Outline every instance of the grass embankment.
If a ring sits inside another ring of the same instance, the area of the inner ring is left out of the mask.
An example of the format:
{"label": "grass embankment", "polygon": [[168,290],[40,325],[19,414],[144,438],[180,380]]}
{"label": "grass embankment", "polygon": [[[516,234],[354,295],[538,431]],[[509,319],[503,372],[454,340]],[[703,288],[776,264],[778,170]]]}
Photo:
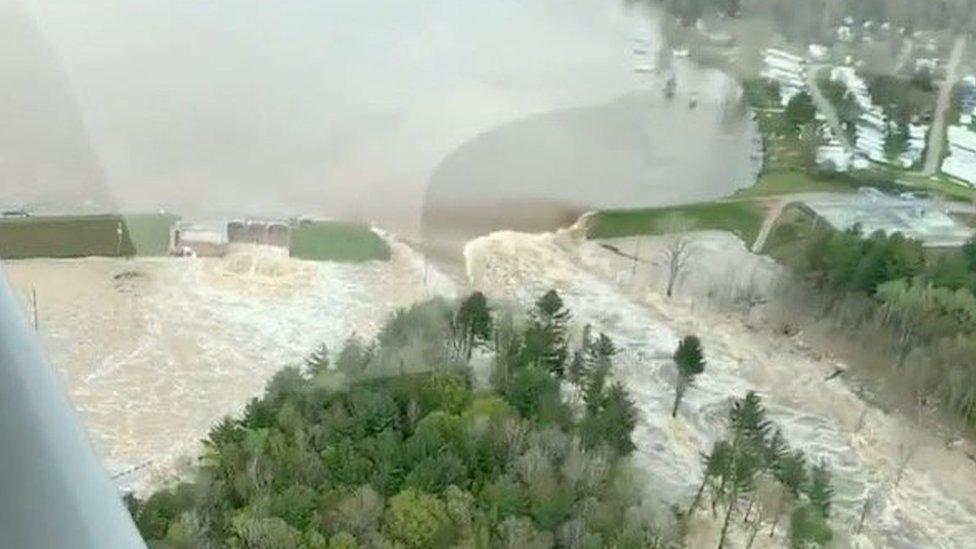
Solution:
{"label": "grass embankment", "polygon": [[107,214],[103,215],[52,216],[0,219],[0,259],[22,259],[40,257],[68,258],[94,256],[106,256],[163,255],[168,251],[169,233],[170,228],[177,218],[173,216],[153,214],[125,216]]}
{"label": "grass embankment", "polygon": [[647,234],[663,234],[669,230],[668,218],[678,217],[687,223],[687,227],[693,230],[722,230],[732,232],[748,244],[754,241],[762,224],[764,213],[762,205],[754,201],[744,200],[691,204],[669,207],[626,210],[607,210],[593,215],[587,234],[589,239],[611,238]]}
{"label": "grass embankment", "polygon": [[135,255],[142,256],[164,256],[170,253],[171,230],[181,218],[177,215],[167,214],[128,214],[122,216],[123,222],[133,246]]}
{"label": "grass embankment", "polygon": [[331,221],[321,221],[309,222],[305,221],[292,227],[290,250],[290,256],[302,259],[322,261],[357,262],[373,260],[389,260],[391,253],[389,245],[366,225]]}

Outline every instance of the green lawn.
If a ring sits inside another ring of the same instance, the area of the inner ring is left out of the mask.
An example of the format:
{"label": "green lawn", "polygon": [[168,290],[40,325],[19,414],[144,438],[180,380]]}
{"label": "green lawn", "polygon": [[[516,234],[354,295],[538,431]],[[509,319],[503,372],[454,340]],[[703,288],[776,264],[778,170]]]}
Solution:
{"label": "green lawn", "polygon": [[598,213],[592,218],[587,237],[591,239],[621,237],[642,234],[659,234],[666,231],[666,224],[669,217],[678,216],[689,222],[691,230],[724,230],[734,233],[748,243],[754,242],[762,223],[764,214],[763,206],[755,201],[742,200],[692,204],[660,208],[624,210],[609,210]]}
{"label": "green lawn", "polygon": [[181,217],[170,214],[128,214],[122,216],[127,231],[136,255],[143,256],[164,256],[169,254],[171,230]]}
{"label": "green lawn", "polygon": [[809,192],[852,192],[856,191],[857,186],[848,181],[840,179],[816,179],[804,172],[788,170],[772,170],[761,174],[755,184],[750,187],[737,191],[733,196],[738,197],[754,197]]}
{"label": "green lawn", "polygon": [[[20,259],[38,257],[70,257],[134,255],[134,247],[119,215],[93,215],[91,216],[53,216],[0,219],[0,257],[7,259]],[[123,227],[120,238],[119,226]]]}
{"label": "green lawn", "polygon": [[290,256],[302,259],[325,261],[358,262],[372,260],[389,260],[391,252],[388,244],[366,225],[331,221],[318,221],[314,222],[302,222],[292,227],[290,251]]}
{"label": "green lawn", "polygon": [[146,214],[126,215],[107,214],[99,215],[40,216],[36,217],[0,219],[0,259],[21,259],[39,257],[69,258],[73,257],[104,256],[163,255],[168,253],[170,229],[179,217],[163,214]]}
{"label": "green lawn", "polygon": [[902,172],[894,175],[893,179],[898,183],[908,187],[938,192],[949,198],[958,200],[969,201],[976,199],[976,190],[964,183],[956,181],[945,175],[939,174],[934,176],[928,177],[921,174],[909,172]]}

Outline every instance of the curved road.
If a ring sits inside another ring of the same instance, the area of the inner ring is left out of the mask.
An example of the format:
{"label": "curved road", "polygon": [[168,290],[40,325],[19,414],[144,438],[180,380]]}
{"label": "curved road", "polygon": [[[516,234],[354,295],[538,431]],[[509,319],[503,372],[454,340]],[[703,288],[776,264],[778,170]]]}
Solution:
{"label": "curved road", "polygon": [[961,34],[955,41],[946,69],[946,77],[941,86],[933,122],[928,137],[927,154],[923,170],[924,175],[932,176],[937,172],[941,164],[942,155],[945,144],[944,136],[946,127],[946,122],[945,118],[952,98],[952,91],[958,76],[958,69],[966,45],[967,35]]}

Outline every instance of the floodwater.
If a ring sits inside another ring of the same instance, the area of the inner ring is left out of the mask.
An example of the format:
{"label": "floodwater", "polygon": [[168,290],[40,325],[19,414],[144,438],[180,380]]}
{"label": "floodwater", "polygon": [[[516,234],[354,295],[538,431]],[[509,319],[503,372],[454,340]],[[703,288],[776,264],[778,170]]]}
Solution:
{"label": "floodwater", "polygon": [[[521,229],[540,217],[548,228],[582,207],[650,205],[717,197],[750,182],[751,124],[729,122],[722,107],[734,89],[722,75],[685,64],[678,69],[678,96],[672,104],[663,101],[660,78],[634,69],[655,65],[656,15],[613,0],[466,1],[340,0],[267,3],[255,0],[219,0],[204,2],[93,0],[81,4],[54,0],[0,0],[0,14],[17,26],[4,39],[16,44],[16,54],[0,67],[0,84],[32,114],[4,127],[12,152],[37,151],[32,162],[0,163],[5,188],[0,189],[0,205],[26,204],[37,210],[92,210],[153,211],[163,208],[192,217],[236,213],[279,216],[321,215],[370,221],[409,239],[455,230],[474,236],[500,224]],[[492,211],[532,203],[531,215],[458,217],[458,211]],[[63,157],[63,149],[84,159],[84,171]],[[72,130],[59,142],[46,137],[65,126]],[[688,109],[692,92],[699,94],[699,108]]]}
{"label": "floodwater", "polygon": [[[719,314],[708,301],[737,287],[764,295],[778,267],[766,258],[750,254],[738,239],[726,233],[706,233],[693,239],[690,265],[674,299],[662,299],[666,273],[661,238],[624,239],[612,242],[617,248],[645,259],[635,264],[592,241],[579,242],[566,232],[542,234],[498,232],[469,243],[464,250],[471,284],[492,297],[528,305],[550,287],[559,290],[577,325],[591,324],[595,330],[607,333],[618,347],[614,375],[634,397],[643,416],[635,433],[635,463],[649,474],[652,494],[663,508],[675,503],[687,508],[702,477],[701,453],[723,435],[728,399],[755,389],[764,399],[772,420],[781,426],[790,445],[803,450],[810,459],[824,459],[833,473],[834,499],[832,528],[856,547],[968,547],[976,537],[976,468],[961,449],[948,448],[941,437],[897,414],[885,412],[864,402],[840,380],[825,381],[837,364],[804,351],[795,340],[747,326],[739,315]],[[675,374],[671,356],[680,336],[698,334],[706,351],[707,368],[686,395],[676,419],[670,417]],[[690,534],[693,546],[715,546],[720,523],[712,521],[710,513],[699,513]],[[915,451],[900,482],[895,483],[899,458],[907,448]],[[852,535],[866,500],[872,500],[861,536]],[[759,535],[756,546],[783,546],[784,541]]]}
{"label": "floodwater", "polygon": [[352,334],[369,341],[395,310],[436,295],[454,296],[453,282],[425,267],[423,257],[401,243],[393,242],[391,261],[345,264],[291,260],[277,248],[242,245],[224,258],[83,259],[79,260],[38,259],[6,262],[0,276],[7,276],[29,311],[35,295],[39,336],[99,454],[109,472],[122,487],[143,491],[165,483],[200,451],[198,443],[222,416],[237,414],[249,399],[260,394],[271,375],[287,365],[297,365],[323,342],[335,352]]}

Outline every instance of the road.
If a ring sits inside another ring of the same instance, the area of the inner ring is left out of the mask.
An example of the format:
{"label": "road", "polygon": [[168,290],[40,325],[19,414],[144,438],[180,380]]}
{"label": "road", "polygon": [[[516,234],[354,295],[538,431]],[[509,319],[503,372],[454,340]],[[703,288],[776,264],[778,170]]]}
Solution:
{"label": "road", "polygon": [[831,102],[824,96],[816,81],[816,76],[820,70],[825,67],[822,65],[809,65],[807,73],[807,85],[811,96],[819,112],[823,113],[834,135],[847,151],[852,150],[852,146],[847,137],[835,108]]}
{"label": "road", "polygon": [[933,122],[928,138],[927,154],[923,170],[924,174],[930,176],[935,174],[940,167],[944,146],[944,137],[946,125],[945,115],[949,108],[952,98],[952,91],[958,76],[958,69],[966,45],[967,35],[961,34],[955,41],[946,69],[946,77],[941,86]]}

